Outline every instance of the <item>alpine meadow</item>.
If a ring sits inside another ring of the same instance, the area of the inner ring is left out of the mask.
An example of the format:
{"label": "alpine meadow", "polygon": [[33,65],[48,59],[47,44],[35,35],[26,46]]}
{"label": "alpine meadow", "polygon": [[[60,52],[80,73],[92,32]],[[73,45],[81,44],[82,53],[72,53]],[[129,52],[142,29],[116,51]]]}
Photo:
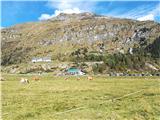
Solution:
{"label": "alpine meadow", "polygon": [[90,0],[86,1],[82,0],[75,1],[71,0],[61,0],[57,1],[53,0],[35,1],[8,1],[2,0],[1,5],[1,74],[0,79],[1,87],[1,119],[4,120],[160,120],[160,13],[160,1],[131,1],[127,0],[121,1],[104,0],[100,1],[96,0]]}

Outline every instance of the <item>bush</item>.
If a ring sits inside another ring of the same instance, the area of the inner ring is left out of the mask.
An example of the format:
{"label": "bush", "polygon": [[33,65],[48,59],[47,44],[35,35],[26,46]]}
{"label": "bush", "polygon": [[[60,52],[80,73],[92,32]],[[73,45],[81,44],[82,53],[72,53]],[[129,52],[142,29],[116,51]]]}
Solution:
{"label": "bush", "polygon": [[106,69],[106,65],[104,64],[96,64],[92,66],[94,74],[95,73],[103,73]]}
{"label": "bush", "polygon": [[102,55],[88,54],[90,55],[85,56],[85,60],[88,61],[102,61],[103,57]]}

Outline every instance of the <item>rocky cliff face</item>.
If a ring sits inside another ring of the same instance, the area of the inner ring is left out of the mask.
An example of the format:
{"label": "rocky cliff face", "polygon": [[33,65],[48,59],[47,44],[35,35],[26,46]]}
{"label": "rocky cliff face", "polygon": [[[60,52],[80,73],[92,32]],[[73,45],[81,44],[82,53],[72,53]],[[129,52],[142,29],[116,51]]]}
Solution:
{"label": "rocky cliff face", "polygon": [[30,62],[32,57],[45,56],[51,56],[53,61],[54,60],[70,61],[69,56],[78,49],[85,48],[87,49],[87,54],[94,52],[102,54],[112,54],[116,53],[127,54],[133,54],[137,50],[143,50],[143,52],[150,54],[154,58],[160,58],[159,39],[160,41],[160,24],[152,21],[148,21],[142,22],[133,20],[113,18],[92,14],[94,13],[81,13],[79,14],[62,14],[52,19],[45,21],[30,23],[22,24],[7,28],[1,30],[2,38],[1,37],[2,43],[2,65],[6,66],[7,65],[19,63],[25,63]]}

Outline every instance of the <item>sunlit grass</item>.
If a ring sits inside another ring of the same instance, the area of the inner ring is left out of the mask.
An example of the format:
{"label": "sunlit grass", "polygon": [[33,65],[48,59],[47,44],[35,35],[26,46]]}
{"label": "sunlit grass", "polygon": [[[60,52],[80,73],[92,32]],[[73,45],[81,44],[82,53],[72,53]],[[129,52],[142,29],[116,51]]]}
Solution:
{"label": "sunlit grass", "polygon": [[[107,119],[108,120],[159,120],[160,116],[160,79],[157,77],[145,77],[147,78],[139,77],[135,78],[131,77],[113,77],[95,76],[93,81],[87,81],[87,77],[79,77],[82,79],[78,81],[75,77],[71,77],[67,80],[64,80],[64,77],[55,77],[50,74],[43,75],[40,77],[40,81],[34,81],[31,79],[33,75],[14,75],[4,74],[6,81],[2,81],[2,116],[4,120],[64,120],[62,119],[75,120],[79,119],[82,120],[92,120],[96,119],[101,120]],[[117,100],[109,101],[110,100],[142,89],[142,92]],[[31,83],[23,85],[19,82],[21,77],[25,77],[29,79]],[[74,111],[65,112],[69,110],[73,110]],[[76,109],[81,107],[83,109]]]}

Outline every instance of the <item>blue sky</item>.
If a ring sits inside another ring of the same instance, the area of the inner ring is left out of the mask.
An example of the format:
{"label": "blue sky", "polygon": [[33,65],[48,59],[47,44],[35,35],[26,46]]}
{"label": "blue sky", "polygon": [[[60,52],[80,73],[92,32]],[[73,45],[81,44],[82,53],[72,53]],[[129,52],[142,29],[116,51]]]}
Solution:
{"label": "blue sky", "polygon": [[100,1],[96,0],[92,1],[91,0],[87,2],[79,0],[78,2],[74,2],[73,0],[59,0],[59,2],[51,1],[2,1],[1,4],[1,26],[4,27],[8,27],[17,24],[21,23],[37,21],[44,20],[54,17],[59,14],[63,12],[66,13],[76,13],[87,12],[92,12],[103,15],[115,17],[126,18],[134,19],[142,21],[147,20],[153,20],[157,22],[160,22],[160,1],[108,1]]}

